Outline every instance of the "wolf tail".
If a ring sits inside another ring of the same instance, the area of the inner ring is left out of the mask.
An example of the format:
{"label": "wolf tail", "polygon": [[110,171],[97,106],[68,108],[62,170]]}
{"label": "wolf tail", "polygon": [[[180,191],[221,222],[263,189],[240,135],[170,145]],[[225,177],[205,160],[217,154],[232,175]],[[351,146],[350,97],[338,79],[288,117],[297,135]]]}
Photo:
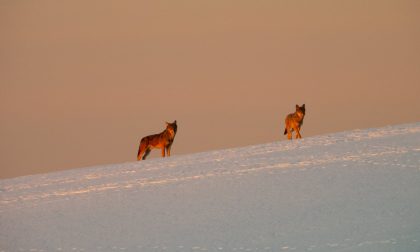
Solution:
{"label": "wolf tail", "polygon": [[141,156],[140,157],[141,148],[141,144],[140,144],[137,155],[137,160],[140,160]]}
{"label": "wolf tail", "polygon": [[140,142],[140,143],[137,156],[137,160],[141,160],[141,155],[143,150],[142,150],[144,147],[144,141],[142,140],[144,140],[143,138]]}
{"label": "wolf tail", "polygon": [[285,128],[284,133],[285,136],[287,133],[287,128]]}

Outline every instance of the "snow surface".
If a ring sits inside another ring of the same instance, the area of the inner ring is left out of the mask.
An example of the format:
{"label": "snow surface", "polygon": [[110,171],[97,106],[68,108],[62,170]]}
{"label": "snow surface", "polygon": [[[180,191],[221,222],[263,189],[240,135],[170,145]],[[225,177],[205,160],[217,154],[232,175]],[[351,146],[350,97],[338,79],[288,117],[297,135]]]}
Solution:
{"label": "snow surface", "polygon": [[420,251],[420,122],[374,129],[357,130],[290,141],[281,141],[267,144],[187,155],[175,155],[169,158],[76,169],[68,171],[0,180],[0,251],[234,251]]}

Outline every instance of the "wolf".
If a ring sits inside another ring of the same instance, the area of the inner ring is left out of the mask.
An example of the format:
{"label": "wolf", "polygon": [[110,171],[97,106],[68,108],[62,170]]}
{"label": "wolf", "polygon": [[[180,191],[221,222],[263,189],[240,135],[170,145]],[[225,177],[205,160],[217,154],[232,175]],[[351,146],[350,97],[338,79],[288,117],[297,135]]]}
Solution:
{"label": "wolf", "polygon": [[285,126],[284,135],[288,134],[287,135],[288,139],[291,140],[292,138],[292,132],[295,131],[296,133],[296,139],[301,138],[300,129],[303,123],[303,121],[305,114],[305,103],[301,106],[300,106],[296,104],[296,112],[288,115],[287,116],[285,120]]}
{"label": "wolf", "polygon": [[166,122],[166,129],[162,132],[158,134],[151,135],[141,138],[140,144],[137,156],[138,161],[146,159],[152,149],[156,148],[160,148],[162,151],[162,157],[165,157],[165,149],[168,156],[170,156],[171,148],[173,142],[177,131],[177,124],[176,120],[172,123]]}

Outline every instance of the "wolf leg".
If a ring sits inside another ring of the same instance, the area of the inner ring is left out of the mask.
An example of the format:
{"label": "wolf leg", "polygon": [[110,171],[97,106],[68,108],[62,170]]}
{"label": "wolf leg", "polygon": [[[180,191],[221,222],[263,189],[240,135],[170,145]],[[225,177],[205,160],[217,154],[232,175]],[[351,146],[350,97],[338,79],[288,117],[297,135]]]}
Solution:
{"label": "wolf leg", "polygon": [[301,138],[302,138],[301,134],[300,133],[300,129],[298,126],[295,131],[296,131],[296,139]]}
{"label": "wolf leg", "polygon": [[148,155],[150,154],[151,150],[152,149],[148,148],[145,150],[144,156],[143,154],[142,160],[145,160]]}
{"label": "wolf leg", "polygon": [[292,129],[291,128],[287,128],[287,136],[290,141],[292,138]]}
{"label": "wolf leg", "polygon": [[165,157],[165,147],[162,147],[162,157]]}

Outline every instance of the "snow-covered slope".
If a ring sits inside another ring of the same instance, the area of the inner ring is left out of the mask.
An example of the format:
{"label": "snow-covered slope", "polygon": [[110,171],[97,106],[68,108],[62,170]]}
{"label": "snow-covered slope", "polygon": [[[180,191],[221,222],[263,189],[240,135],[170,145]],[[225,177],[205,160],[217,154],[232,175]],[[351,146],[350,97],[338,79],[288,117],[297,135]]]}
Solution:
{"label": "snow-covered slope", "polygon": [[187,155],[176,155],[169,158],[77,169],[62,172],[0,180],[0,251],[247,251],[420,251],[420,123],[372,129],[359,130],[290,141],[283,141],[254,146]]}

